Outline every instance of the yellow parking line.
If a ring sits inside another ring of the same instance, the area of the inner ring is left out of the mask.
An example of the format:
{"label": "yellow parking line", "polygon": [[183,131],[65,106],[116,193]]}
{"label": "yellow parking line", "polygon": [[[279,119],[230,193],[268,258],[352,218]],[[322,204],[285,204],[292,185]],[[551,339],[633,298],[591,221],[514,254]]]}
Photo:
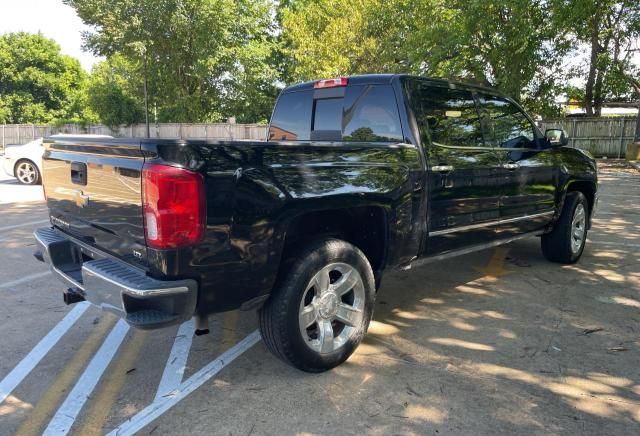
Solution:
{"label": "yellow parking line", "polygon": [[223,332],[220,344],[220,352],[226,351],[226,349],[235,344],[237,337],[237,327],[239,319],[239,313],[238,309],[233,311],[223,313],[223,323],[222,328]]}
{"label": "yellow parking line", "polygon": [[483,274],[484,277],[495,278],[511,273],[505,267],[506,256],[510,248],[502,247],[495,248],[492,256],[489,262],[486,266],[482,267],[473,267],[473,269]]}
{"label": "yellow parking line", "polygon": [[57,407],[73,383],[82,371],[83,368],[94,353],[109,330],[114,325],[115,317],[106,315],[88,337],[40,399],[17,431],[16,436],[24,436],[39,435],[44,424]]}
{"label": "yellow parking line", "polygon": [[146,337],[146,332],[137,330],[134,330],[131,338],[120,355],[115,365],[108,376],[105,378],[92,406],[82,424],[81,429],[77,434],[84,435],[93,435],[102,434],[102,428],[117,397],[125,383],[127,378],[127,373],[133,366],[138,357]]}

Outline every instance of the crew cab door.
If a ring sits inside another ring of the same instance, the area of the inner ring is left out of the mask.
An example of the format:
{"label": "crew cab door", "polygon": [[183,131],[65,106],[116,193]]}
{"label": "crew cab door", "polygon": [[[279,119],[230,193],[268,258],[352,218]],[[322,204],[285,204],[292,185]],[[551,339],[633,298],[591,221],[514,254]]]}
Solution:
{"label": "crew cab door", "polygon": [[555,159],[553,154],[539,147],[539,134],[531,121],[516,104],[504,97],[480,93],[478,99],[483,128],[485,143],[494,148],[501,154],[502,166],[503,189],[500,200],[500,223],[498,230],[502,237],[534,231],[543,227],[551,221],[554,212],[556,185],[554,178]]}
{"label": "crew cab door", "polygon": [[428,235],[425,254],[430,255],[493,241],[496,237],[495,223],[500,219],[500,197],[504,181],[500,152],[484,144],[479,115],[473,93],[469,90],[449,85],[417,80],[410,87],[409,93],[427,158],[427,174],[429,194]]}

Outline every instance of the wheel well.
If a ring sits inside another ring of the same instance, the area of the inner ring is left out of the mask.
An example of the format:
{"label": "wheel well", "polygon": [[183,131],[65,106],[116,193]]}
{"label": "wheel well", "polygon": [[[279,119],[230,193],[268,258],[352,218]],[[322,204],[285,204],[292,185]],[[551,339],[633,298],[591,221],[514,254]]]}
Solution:
{"label": "wheel well", "polygon": [[567,193],[579,191],[586,197],[588,204],[589,209],[588,220],[588,228],[592,227],[591,226],[591,219],[594,206],[596,189],[594,184],[591,182],[581,181],[571,182],[567,189]]}
{"label": "wheel well", "polygon": [[356,246],[364,253],[377,277],[384,267],[386,252],[387,229],[384,209],[378,207],[356,207],[332,210],[314,211],[297,217],[287,226],[282,257],[283,263],[290,259],[300,247],[308,241],[322,237],[333,237],[344,240]]}
{"label": "wheel well", "polygon": [[595,197],[595,187],[593,183],[581,181],[573,182],[567,187],[567,192],[573,192],[578,191],[583,193],[587,199],[590,213],[593,209]]}

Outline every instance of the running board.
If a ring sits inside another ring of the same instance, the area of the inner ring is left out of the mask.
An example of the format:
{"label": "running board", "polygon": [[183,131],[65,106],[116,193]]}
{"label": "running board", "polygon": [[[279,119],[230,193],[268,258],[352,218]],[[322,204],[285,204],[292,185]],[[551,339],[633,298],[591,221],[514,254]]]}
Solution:
{"label": "running board", "polygon": [[416,259],[412,261],[407,265],[399,268],[401,270],[405,271],[415,267],[420,266],[434,262],[472,253],[499,246],[513,242],[522,239],[534,236],[539,236],[544,232],[539,230],[537,231],[522,234],[508,238],[499,240],[484,244],[480,244],[457,250],[454,250],[431,256]]}

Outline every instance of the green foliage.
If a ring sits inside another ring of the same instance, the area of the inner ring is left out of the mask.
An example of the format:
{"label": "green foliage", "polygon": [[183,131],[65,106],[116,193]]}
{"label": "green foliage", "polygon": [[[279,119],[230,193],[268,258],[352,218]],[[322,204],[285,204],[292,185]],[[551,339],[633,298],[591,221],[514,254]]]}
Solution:
{"label": "green foliage", "polygon": [[305,0],[293,2],[289,7],[281,10],[283,38],[287,48],[285,53],[289,58],[288,72],[293,80],[302,80],[351,74],[392,71],[393,66],[388,57],[378,51],[382,41],[373,31],[371,24],[375,15],[384,7],[385,2],[376,0],[354,0],[347,3],[339,0]]}
{"label": "green foliage", "polygon": [[11,33],[0,36],[0,123],[48,123],[65,121],[74,122],[85,122],[91,120],[92,114],[86,110],[86,96],[84,89],[87,78],[78,61],[71,57],[61,54],[59,46],[52,40],[46,38],[40,34]]}
{"label": "green foliage", "polygon": [[429,15],[428,21],[434,25],[422,26],[418,21],[409,41],[409,47],[417,47],[417,51],[409,57],[413,64],[419,65],[419,72],[455,77],[495,87],[521,101],[525,106],[538,112],[554,110],[546,105],[556,88],[556,83],[560,76],[560,60],[567,49],[551,22],[547,3],[539,0],[453,0],[447,1],[430,1],[425,9]]}
{"label": "green foliage", "polygon": [[287,3],[279,12],[283,30],[283,50],[289,58],[288,77],[298,80],[371,72],[403,72],[465,80],[495,87],[521,101],[526,108],[544,116],[557,116],[561,111],[554,98],[566,92],[570,78],[585,77],[585,70],[576,66],[567,66],[567,59],[575,45],[588,42],[591,34],[589,28],[595,17],[602,17],[599,31],[604,49],[597,58],[596,70],[604,72],[603,95],[613,98],[629,94],[640,82],[629,79],[638,76],[637,66],[633,66],[630,47],[638,38],[638,0],[555,0],[354,0],[346,2],[335,0],[301,0]]}
{"label": "green foliage", "polygon": [[633,54],[639,49],[640,31],[640,3],[636,0],[555,0],[552,2],[558,27],[563,26],[567,29],[567,37],[575,44],[581,44],[588,47],[589,59],[584,65],[579,66],[579,72],[586,80],[584,92],[584,99],[588,115],[599,115],[605,99],[628,100],[635,96],[640,99],[640,65],[634,63]]}
{"label": "green foliage", "polygon": [[[640,7],[635,0],[205,0],[65,0],[93,30],[84,34],[85,48],[105,57],[88,78],[76,60],[60,54],[59,46],[41,35],[9,34],[0,37],[0,122],[101,122],[111,126],[144,121],[143,82],[147,78],[151,119],[160,122],[212,122],[234,117],[239,123],[266,122],[280,87],[297,81],[354,74],[392,72],[444,77],[493,86],[519,100],[529,111],[542,116],[559,116],[560,108],[555,102],[557,96],[587,102],[587,110],[598,115],[604,99],[630,100],[640,96],[640,67],[633,55],[640,40]],[[591,55],[585,65],[567,61],[585,46]],[[586,86],[576,87],[574,78],[586,78]]]}
{"label": "green foliage", "polygon": [[275,94],[274,84],[278,76],[275,67],[269,62],[276,45],[273,28],[271,4],[265,0],[125,0],[121,1],[89,0],[64,0],[74,7],[82,19],[97,30],[85,35],[86,46],[95,53],[109,57],[117,54],[140,66],[143,75],[146,68],[151,106],[157,107],[158,121],[186,122],[215,121],[231,116],[247,121],[267,119]]}
{"label": "green foliage", "polygon": [[113,127],[123,124],[127,125],[144,122],[144,103],[141,97],[142,95],[143,81],[139,66],[128,61],[122,55],[114,55],[107,60],[95,65],[92,71],[88,86],[88,102],[91,108],[97,115],[102,123],[108,126]]}
{"label": "green foliage", "polygon": [[370,72],[405,72],[424,75],[456,78],[493,86],[527,103],[539,101],[553,93],[559,73],[559,59],[567,51],[567,44],[557,35],[557,29],[552,25],[547,3],[537,0],[396,0],[380,1],[354,0],[345,5],[344,1],[332,0],[297,1],[283,12],[283,33],[291,63],[290,73],[294,79],[307,80],[311,78]]}

